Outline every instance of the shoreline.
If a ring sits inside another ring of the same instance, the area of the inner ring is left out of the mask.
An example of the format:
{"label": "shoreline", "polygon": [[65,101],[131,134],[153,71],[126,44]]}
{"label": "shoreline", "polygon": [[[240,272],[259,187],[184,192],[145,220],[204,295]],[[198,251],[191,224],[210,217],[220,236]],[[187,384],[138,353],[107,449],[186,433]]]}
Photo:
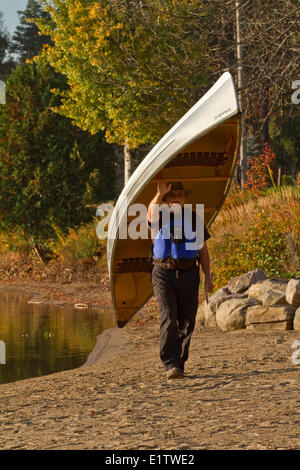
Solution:
{"label": "shoreline", "polygon": [[[192,339],[186,377],[182,380],[166,380],[159,356],[159,324],[155,302],[152,298],[137,316],[122,329],[117,329],[119,337],[109,330],[99,338],[89,360],[79,368],[0,385],[1,393],[0,417],[1,449],[25,449],[29,450],[64,449],[98,449],[106,450],[149,449],[153,450],[166,449],[186,450],[209,449],[300,449],[299,416],[299,368],[291,363],[291,343],[300,336],[296,330],[277,332],[250,332],[244,329],[224,334],[218,329],[204,327],[197,323]],[[39,287],[31,285],[31,294]],[[61,286],[56,285],[55,293]]]}
{"label": "shoreline", "polygon": [[119,353],[121,349],[126,347],[127,343],[126,344],[125,336],[123,331],[116,327],[107,329],[106,329],[96,337],[96,343],[93,349],[89,354],[87,358],[85,363],[80,368],[93,365],[99,362],[105,362],[114,359]]}

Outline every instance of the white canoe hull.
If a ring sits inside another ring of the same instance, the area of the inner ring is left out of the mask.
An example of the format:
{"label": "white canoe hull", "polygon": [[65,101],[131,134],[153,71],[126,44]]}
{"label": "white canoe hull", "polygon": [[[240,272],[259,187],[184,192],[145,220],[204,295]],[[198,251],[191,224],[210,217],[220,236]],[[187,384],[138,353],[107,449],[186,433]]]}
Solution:
{"label": "white canoe hull", "polygon": [[150,237],[146,240],[119,239],[119,226],[127,215],[128,207],[135,203],[148,205],[155,194],[158,181],[182,181],[185,187],[190,193],[185,203],[204,204],[205,223],[208,228],[221,208],[229,189],[236,166],[240,141],[240,113],[236,89],[231,75],[226,71],[215,84],[170,130],[154,147],[137,168],[124,188],[116,204],[110,221],[107,244],[107,255],[113,303],[119,328],[124,326],[152,295],[151,276],[149,270],[149,256],[152,242]]}

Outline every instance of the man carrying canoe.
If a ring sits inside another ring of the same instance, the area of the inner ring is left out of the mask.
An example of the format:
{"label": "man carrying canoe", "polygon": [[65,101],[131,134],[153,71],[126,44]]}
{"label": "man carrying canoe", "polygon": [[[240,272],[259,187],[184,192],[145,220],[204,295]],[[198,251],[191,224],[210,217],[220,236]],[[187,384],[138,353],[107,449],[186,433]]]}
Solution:
{"label": "man carrying canoe", "polygon": [[[184,206],[186,193],[182,182],[168,183],[161,182],[157,186],[157,193],[148,206],[148,222],[153,235],[153,264],[152,279],[154,294],[158,303],[160,314],[160,357],[162,361],[168,378],[182,378],[184,374],[184,365],[188,358],[191,337],[194,329],[198,305],[198,295],[200,278],[199,269],[199,261],[203,269],[205,277],[205,291],[211,291],[214,286],[211,279],[209,255],[205,241],[211,236],[203,223],[203,243],[191,245],[189,242],[196,240],[185,235],[190,232],[195,235],[195,226],[197,215],[193,210],[190,218],[186,217],[187,213]],[[161,210],[157,210],[158,206],[163,208],[162,204],[169,208],[169,219],[164,218]],[[175,215],[180,212],[180,219]],[[180,228],[176,221],[180,220]]]}

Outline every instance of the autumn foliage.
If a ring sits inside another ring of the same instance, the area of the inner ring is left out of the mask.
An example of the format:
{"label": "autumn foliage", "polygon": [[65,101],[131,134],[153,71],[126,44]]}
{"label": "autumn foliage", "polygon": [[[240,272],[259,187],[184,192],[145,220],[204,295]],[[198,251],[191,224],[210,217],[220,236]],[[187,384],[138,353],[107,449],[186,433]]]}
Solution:
{"label": "autumn foliage", "polygon": [[272,165],[276,157],[269,144],[266,143],[263,150],[261,154],[249,160],[249,168],[246,173],[247,179],[245,185],[246,188],[251,189],[254,193],[258,193],[268,187],[270,179],[270,177],[272,181]]}

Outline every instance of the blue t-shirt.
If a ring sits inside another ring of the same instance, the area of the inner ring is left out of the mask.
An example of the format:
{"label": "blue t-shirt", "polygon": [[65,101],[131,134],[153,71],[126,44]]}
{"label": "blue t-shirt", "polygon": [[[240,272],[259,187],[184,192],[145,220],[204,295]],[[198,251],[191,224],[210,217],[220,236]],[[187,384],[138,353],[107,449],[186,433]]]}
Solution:
{"label": "blue t-shirt", "polygon": [[[153,246],[153,259],[165,259],[170,256],[174,259],[192,259],[197,257],[200,249],[204,242],[211,237],[204,224],[197,213],[188,209],[184,208],[179,213],[174,216],[174,211],[165,211],[159,213],[159,220],[155,227],[153,223],[148,222],[149,226],[156,231]],[[197,230],[198,238],[196,238],[196,228]]]}

